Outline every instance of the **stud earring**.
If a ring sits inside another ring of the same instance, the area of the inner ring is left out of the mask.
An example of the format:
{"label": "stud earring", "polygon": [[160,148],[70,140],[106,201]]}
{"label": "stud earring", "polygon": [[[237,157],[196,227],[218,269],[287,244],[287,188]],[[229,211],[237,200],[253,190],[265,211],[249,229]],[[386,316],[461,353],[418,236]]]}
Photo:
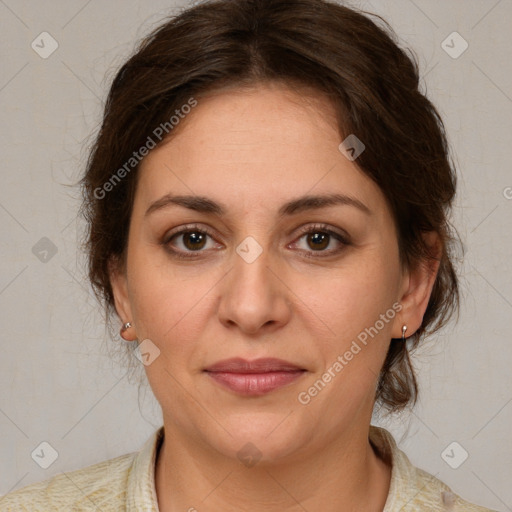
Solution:
{"label": "stud earring", "polygon": [[129,322],[126,323],[125,322],[120,330],[120,336],[126,341],[133,341],[128,339],[124,336],[125,331],[132,327],[132,324]]}
{"label": "stud earring", "polygon": [[406,341],[405,337],[405,333],[407,329],[407,327],[408,326],[404,325],[402,327],[402,342],[405,342]]}

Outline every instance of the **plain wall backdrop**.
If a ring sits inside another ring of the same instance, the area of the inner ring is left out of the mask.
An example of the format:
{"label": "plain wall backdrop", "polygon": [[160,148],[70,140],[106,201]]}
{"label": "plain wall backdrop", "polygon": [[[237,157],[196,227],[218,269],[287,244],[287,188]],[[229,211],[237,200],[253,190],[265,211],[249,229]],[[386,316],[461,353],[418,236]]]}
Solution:
{"label": "plain wall backdrop", "polygon": [[[125,378],[126,369],[113,362],[106,347],[123,341],[108,341],[101,314],[86,280],[78,244],[82,224],[78,217],[79,189],[68,186],[79,178],[84,169],[88,142],[99,127],[104,99],[115,72],[132,51],[136,42],[164,19],[187,5],[169,0],[109,0],[55,0],[51,2],[0,0],[1,47],[0,104],[2,115],[0,135],[1,159],[0,210],[0,311],[1,323],[0,391],[0,495],[50,477],[137,450],[162,421],[159,406],[148,387],[140,389]],[[389,429],[414,464],[441,479],[465,499],[501,511],[512,510],[512,382],[510,369],[512,361],[512,171],[512,79],[510,50],[512,46],[512,1],[506,0],[353,1],[349,4],[381,15],[392,24],[402,43],[418,55],[424,90],[443,116],[460,178],[453,220],[466,246],[465,260],[459,262],[463,300],[460,320],[426,342],[414,356],[420,388],[420,402],[412,412],[388,419],[375,416],[373,422]],[[48,442],[59,455],[46,470],[38,465],[32,455],[42,442]]]}

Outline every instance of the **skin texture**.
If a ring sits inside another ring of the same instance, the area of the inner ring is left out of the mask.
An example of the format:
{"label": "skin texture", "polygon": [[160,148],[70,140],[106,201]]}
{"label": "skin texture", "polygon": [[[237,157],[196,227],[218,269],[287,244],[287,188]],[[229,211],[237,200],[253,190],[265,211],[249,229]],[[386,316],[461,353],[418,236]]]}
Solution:
{"label": "skin texture", "polygon": [[[382,510],[388,494],[391,468],[380,460],[367,440],[378,376],[392,338],[400,338],[404,323],[409,337],[421,324],[438,267],[401,268],[395,226],[384,196],[377,186],[338,150],[341,139],[327,98],[302,96],[280,84],[265,84],[249,90],[227,89],[201,98],[169,142],[155,149],[143,160],[131,220],[125,269],[112,266],[111,276],[119,317],[134,324],[126,334],[139,341],[150,339],[161,353],[145,370],[151,387],[162,408],[166,435],[156,466],[156,485],[160,511],[297,511]],[[220,386],[202,370],[221,359],[240,356],[247,359],[278,357],[308,370],[297,381],[259,397],[240,396]],[[376,323],[398,301],[402,308],[306,406],[298,402],[298,394],[312,386],[349,348],[360,332]],[[351,205],[337,205],[281,217],[277,213],[283,203],[307,194],[327,194],[335,192],[356,198],[372,210],[369,215]],[[173,205],[144,216],[149,204],[167,194],[205,196],[224,205],[228,213],[221,217]],[[321,244],[299,230],[304,227],[313,227],[313,233],[326,233],[313,225],[320,222],[336,232],[349,234],[348,246],[331,237]],[[250,264],[235,251],[248,235],[255,239],[263,252]],[[256,447],[262,457],[252,468],[242,464],[236,454],[248,441]],[[181,234],[168,241],[176,230],[198,224],[189,231],[208,229],[213,233],[201,242]],[[164,244],[168,247],[197,257],[186,260],[173,257]]]}

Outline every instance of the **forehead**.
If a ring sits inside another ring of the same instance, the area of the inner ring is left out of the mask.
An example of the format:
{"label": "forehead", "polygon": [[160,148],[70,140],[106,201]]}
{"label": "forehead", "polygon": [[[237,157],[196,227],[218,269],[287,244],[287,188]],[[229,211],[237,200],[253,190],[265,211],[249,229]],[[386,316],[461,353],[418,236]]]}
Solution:
{"label": "forehead", "polygon": [[272,201],[281,202],[299,195],[337,192],[356,196],[363,202],[379,203],[380,190],[357,166],[342,155],[338,148],[341,141],[333,105],[322,95],[315,97],[303,95],[282,85],[270,85],[247,90],[227,89],[197,99],[198,104],[182,121],[178,131],[164,144],[153,150],[141,163],[138,190],[139,201],[146,204],[168,192],[214,196],[224,203],[238,202],[246,207],[261,206]]}

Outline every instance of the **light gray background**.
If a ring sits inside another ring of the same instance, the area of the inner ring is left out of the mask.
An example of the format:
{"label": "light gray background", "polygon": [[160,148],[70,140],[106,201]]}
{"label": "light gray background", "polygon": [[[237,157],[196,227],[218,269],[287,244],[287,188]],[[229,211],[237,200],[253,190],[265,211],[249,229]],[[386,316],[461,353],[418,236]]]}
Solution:
{"label": "light gray background", "polygon": [[[81,224],[77,221],[78,191],[70,187],[83,170],[90,136],[99,126],[102,103],[114,73],[138,41],[166,15],[179,10],[176,2],[160,0],[88,1],[79,0],[39,1],[0,0],[1,46],[0,107],[2,112],[0,210],[1,235],[0,306],[2,340],[0,363],[0,495],[62,473],[140,449],[143,442],[162,423],[160,409],[150,390],[144,393],[124,378],[125,370],[110,359],[103,320],[90,293],[76,243]],[[511,0],[403,0],[351,3],[384,16],[393,26],[403,42],[418,53],[425,90],[443,115],[461,177],[454,221],[468,249],[461,267],[464,304],[460,321],[429,342],[415,355],[422,400],[413,413],[385,421],[376,417],[374,422],[390,429],[412,462],[443,480],[466,499],[501,511],[512,510],[512,392],[511,379],[512,257],[512,175],[511,171],[512,77],[510,64],[512,8]],[[46,471],[37,465],[30,454],[44,440],[57,450],[59,457]],[[49,32],[60,46],[48,59],[42,59],[30,45],[43,30]],[[470,454],[458,470],[449,467],[440,454],[455,440]],[[470,44],[467,50],[455,60],[440,45],[455,30]],[[49,238],[59,251],[44,264],[31,249],[43,237]]]}

